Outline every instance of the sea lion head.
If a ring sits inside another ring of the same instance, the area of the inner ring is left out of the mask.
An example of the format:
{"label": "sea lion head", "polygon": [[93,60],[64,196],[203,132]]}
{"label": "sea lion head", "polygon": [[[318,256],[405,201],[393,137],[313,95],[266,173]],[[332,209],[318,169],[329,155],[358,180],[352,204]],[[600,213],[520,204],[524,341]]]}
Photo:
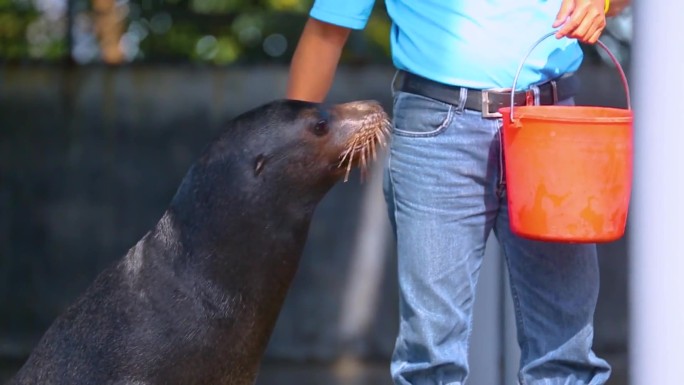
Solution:
{"label": "sea lion head", "polygon": [[230,120],[222,133],[210,143],[186,176],[175,197],[174,204],[178,210],[210,210],[213,217],[219,213],[258,208],[266,204],[276,210],[283,209],[308,213],[337,181],[348,178],[351,168],[359,166],[364,169],[375,155],[377,146],[383,145],[389,129],[389,119],[380,104],[374,101],[358,101],[334,105],[284,99],[271,102],[246,112]]}
{"label": "sea lion head", "polygon": [[389,128],[389,120],[381,105],[374,101],[361,101],[332,105],[293,100],[277,100],[250,111],[233,119],[226,130],[207,153],[206,161],[225,159],[230,152],[232,163],[241,163],[241,177],[245,183],[261,183],[272,189],[288,189],[296,187],[303,191],[324,192],[343,177],[346,181],[352,168],[359,166],[363,171],[375,156],[377,147],[384,144]]}
{"label": "sea lion head", "polygon": [[[274,114],[274,119],[267,119],[266,125],[277,124],[278,128],[261,139],[260,151],[256,151],[253,162],[254,177],[266,178],[270,172],[280,173],[286,169],[288,175],[304,185],[312,182],[327,185],[338,180],[344,175],[346,182],[352,167],[358,166],[364,171],[370,160],[375,157],[377,145],[384,145],[389,126],[387,115],[379,104],[373,101],[359,101],[329,106],[329,105],[289,100],[272,103],[267,110],[271,112],[280,111]],[[278,162],[287,162],[281,166]]]}

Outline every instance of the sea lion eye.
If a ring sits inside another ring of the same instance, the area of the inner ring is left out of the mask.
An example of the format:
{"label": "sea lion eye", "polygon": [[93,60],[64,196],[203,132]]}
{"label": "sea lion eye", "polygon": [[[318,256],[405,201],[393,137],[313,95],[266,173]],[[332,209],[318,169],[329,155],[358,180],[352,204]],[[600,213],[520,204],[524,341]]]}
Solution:
{"label": "sea lion eye", "polygon": [[318,136],[323,136],[327,134],[329,130],[328,129],[328,122],[325,120],[320,120],[314,125],[313,129],[313,133]]}

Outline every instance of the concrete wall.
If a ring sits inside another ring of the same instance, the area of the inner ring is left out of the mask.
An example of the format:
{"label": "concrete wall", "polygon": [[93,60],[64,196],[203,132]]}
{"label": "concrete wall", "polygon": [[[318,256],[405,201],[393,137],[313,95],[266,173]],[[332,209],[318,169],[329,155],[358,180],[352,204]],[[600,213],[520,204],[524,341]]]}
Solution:
{"label": "concrete wall", "polygon": [[[287,71],[281,67],[219,69],[157,66],[149,67],[59,69],[50,67],[0,68],[0,367],[19,363],[56,315],[80,293],[100,270],[122,255],[157,221],[187,169],[203,145],[220,130],[222,122],[246,110],[284,94]],[[266,360],[283,360],[331,362],[344,353],[364,359],[385,361],[391,352],[397,325],[395,263],[389,238],[382,234],[378,274],[372,275],[376,281],[371,287],[377,300],[368,305],[370,323],[351,339],[344,338],[339,328],[349,306],[345,302],[354,269],[350,256],[359,253],[358,234],[364,202],[383,205],[377,184],[369,181],[361,185],[357,174],[347,183],[337,185],[320,205],[315,216],[302,264],[288,297],[267,352]],[[627,320],[626,280],[627,256],[624,240],[600,247],[603,286],[596,318],[596,348],[599,353],[621,358],[626,352]],[[389,67],[342,68],[330,99],[336,101],[373,98],[390,108],[389,85],[393,72]],[[612,68],[586,66],[582,73],[586,85],[578,103],[624,106],[623,94]],[[385,222],[384,206],[370,217]]]}

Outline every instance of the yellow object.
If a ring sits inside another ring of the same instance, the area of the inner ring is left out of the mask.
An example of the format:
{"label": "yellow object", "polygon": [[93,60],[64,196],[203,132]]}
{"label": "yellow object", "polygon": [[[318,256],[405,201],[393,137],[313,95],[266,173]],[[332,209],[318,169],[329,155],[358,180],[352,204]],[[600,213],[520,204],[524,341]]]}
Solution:
{"label": "yellow object", "polygon": [[610,8],[610,0],[605,0],[604,10],[604,14],[607,14]]}

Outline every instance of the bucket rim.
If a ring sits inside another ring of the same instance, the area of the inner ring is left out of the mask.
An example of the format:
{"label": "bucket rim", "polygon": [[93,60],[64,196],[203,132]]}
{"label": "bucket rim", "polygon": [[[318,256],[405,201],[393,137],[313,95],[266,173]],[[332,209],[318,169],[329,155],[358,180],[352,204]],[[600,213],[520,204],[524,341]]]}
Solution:
{"label": "bucket rim", "polygon": [[[513,116],[513,120],[526,119],[561,122],[576,122],[611,123],[633,123],[633,110],[620,108],[591,106],[562,106],[552,105],[550,106],[522,106],[516,107]],[[609,114],[602,116],[583,116],[580,111],[604,111]],[[503,107],[498,110],[503,116],[510,120],[509,116],[511,107]],[[568,114],[558,114],[560,111]]]}

